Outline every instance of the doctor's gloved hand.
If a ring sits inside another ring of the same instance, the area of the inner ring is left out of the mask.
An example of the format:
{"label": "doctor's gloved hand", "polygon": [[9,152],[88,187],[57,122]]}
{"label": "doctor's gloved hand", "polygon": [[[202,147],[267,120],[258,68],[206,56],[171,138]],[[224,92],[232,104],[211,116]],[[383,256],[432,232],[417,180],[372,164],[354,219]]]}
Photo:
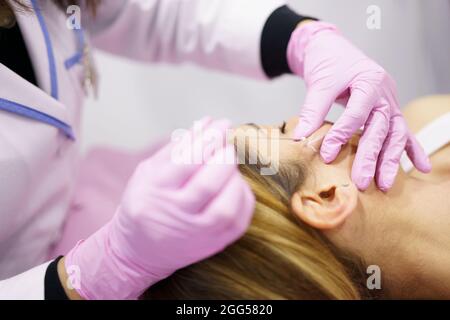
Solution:
{"label": "doctor's gloved hand", "polygon": [[305,80],[307,91],[305,100],[299,116],[299,122],[294,134],[295,138],[307,137],[321,126],[332,105],[336,101],[346,105],[345,111],[333,126],[324,139],[320,151],[321,156],[326,163],[332,162],[337,156],[341,148],[359,128],[364,127],[352,169],[352,180],[360,190],[366,190],[375,176],[379,188],[385,191],[392,187],[399,167],[401,155],[405,150],[417,169],[423,172],[430,172],[431,166],[425,153],[408,129],[398,104],[395,83],[385,70],[366,56],[343,37],[334,25],[315,21],[302,23],[292,34],[289,42],[287,56],[290,69]]}
{"label": "doctor's gloved hand", "polygon": [[[86,240],[79,243],[65,258],[65,266],[70,278],[79,273],[79,279],[70,280],[80,296],[86,299],[136,299],[150,286],[160,280],[167,277],[177,270],[211,256],[219,252],[243,235],[250,223],[254,207],[254,196],[239,172],[235,160],[236,154],[233,146],[226,143],[226,131],[229,127],[229,122],[225,120],[213,121],[209,119],[203,119],[178,142],[171,141],[153,156],[139,165],[127,186],[121,203],[114,217],[109,223]],[[197,160],[203,157],[203,161],[181,162],[175,158],[186,155],[187,149]],[[233,162],[223,160],[232,158]]]}

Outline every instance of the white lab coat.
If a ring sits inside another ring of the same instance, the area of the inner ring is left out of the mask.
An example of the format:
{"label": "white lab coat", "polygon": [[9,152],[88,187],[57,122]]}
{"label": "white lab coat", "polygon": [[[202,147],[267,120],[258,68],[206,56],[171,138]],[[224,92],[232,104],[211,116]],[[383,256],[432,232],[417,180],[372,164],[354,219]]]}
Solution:
{"label": "white lab coat", "polygon": [[[77,173],[81,114],[84,97],[83,83],[84,75],[83,64],[76,57],[82,52],[80,33],[66,27],[67,15],[50,1],[29,0],[29,4],[36,9],[36,14],[18,13],[17,17],[35,72],[39,88],[23,79],[0,63],[0,164],[0,279],[8,279],[0,282],[0,299],[44,299],[44,282],[49,250],[58,239],[72,197],[75,178]],[[259,78],[265,78],[260,62],[260,37],[264,24],[269,16],[275,9],[284,4],[283,0],[149,0],[144,1],[110,0],[101,2],[96,20],[92,20],[82,11],[82,24],[94,46],[107,51],[141,61],[178,63],[191,62],[207,67]]]}

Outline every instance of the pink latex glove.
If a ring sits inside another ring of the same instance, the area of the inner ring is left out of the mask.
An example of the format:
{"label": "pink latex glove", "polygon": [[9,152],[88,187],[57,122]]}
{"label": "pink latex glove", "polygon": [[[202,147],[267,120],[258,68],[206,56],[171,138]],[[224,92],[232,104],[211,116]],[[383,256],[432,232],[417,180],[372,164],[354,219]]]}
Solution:
{"label": "pink latex glove", "polygon": [[294,138],[307,137],[321,126],[332,105],[336,101],[346,104],[346,110],[333,126],[324,139],[320,151],[321,156],[326,163],[332,162],[337,156],[341,148],[360,127],[365,126],[353,165],[351,177],[353,181],[360,190],[367,189],[375,175],[379,189],[386,191],[393,185],[399,166],[401,155],[405,150],[417,169],[423,172],[429,172],[431,167],[428,157],[408,129],[398,104],[395,83],[385,70],[365,55],[342,36],[334,25],[321,22],[309,22],[301,25],[293,32],[288,46],[287,55],[289,66],[294,73],[304,78],[307,90],[307,94],[299,118],[299,123],[294,132]]}
{"label": "pink latex glove", "polygon": [[[228,151],[235,158],[234,146],[225,143],[225,132],[230,123],[225,120],[212,122],[207,118],[200,122],[203,128],[211,129],[220,134],[214,137],[220,148],[206,153],[203,162],[198,164],[176,164],[173,160],[173,153],[183,142],[171,142],[150,158],[139,165],[128,184],[121,204],[112,220],[106,225],[86,240],[78,243],[65,258],[65,266],[70,281],[84,299],[134,299],[139,297],[148,287],[179,269],[216,254],[244,234],[251,220],[255,199],[250,189],[241,176],[235,164],[226,164],[221,160]],[[193,142],[196,154],[202,153],[212,143],[201,135],[192,130]],[[74,278],[79,274],[79,279]]]}

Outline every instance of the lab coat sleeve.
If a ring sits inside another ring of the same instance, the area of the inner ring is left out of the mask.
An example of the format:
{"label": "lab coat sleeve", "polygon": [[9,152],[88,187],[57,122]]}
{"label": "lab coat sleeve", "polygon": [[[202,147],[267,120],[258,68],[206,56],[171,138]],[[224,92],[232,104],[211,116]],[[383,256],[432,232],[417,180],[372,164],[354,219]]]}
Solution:
{"label": "lab coat sleeve", "polygon": [[0,281],[0,300],[45,300],[45,277],[48,267],[51,262],[47,262],[14,277]]}
{"label": "lab coat sleeve", "polygon": [[260,43],[262,31],[266,21],[275,10],[285,4],[285,0],[130,0],[111,0],[101,2],[95,19],[89,18],[89,14],[84,14],[83,26],[89,31],[93,45],[98,48],[115,54],[146,62],[162,62],[173,63],[192,62],[206,67],[248,76],[256,78],[267,78],[261,65],[260,52]]}

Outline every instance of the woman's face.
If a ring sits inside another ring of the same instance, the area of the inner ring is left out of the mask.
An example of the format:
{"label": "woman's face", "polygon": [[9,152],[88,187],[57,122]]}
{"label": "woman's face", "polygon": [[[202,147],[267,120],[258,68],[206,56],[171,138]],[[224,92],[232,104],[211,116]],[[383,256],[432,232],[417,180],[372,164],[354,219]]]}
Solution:
{"label": "woman's face", "polygon": [[[276,159],[281,166],[286,162],[304,164],[310,174],[307,175],[306,184],[316,182],[322,178],[337,177],[343,181],[350,182],[350,172],[356,149],[359,138],[358,134],[346,145],[342,149],[337,159],[329,165],[324,163],[320,156],[320,148],[324,137],[331,127],[332,123],[325,123],[309,137],[305,140],[299,141],[292,140],[294,130],[298,123],[298,117],[293,117],[288,120],[279,124],[271,125],[264,125],[248,124],[240,126],[235,132],[235,138],[249,137],[253,141],[257,140],[258,143],[248,143],[245,145],[249,154],[255,153],[260,157],[262,162],[267,163]],[[255,130],[259,133],[255,137]]]}
{"label": "woman's face", "polygon": [[[354,230],[358,230],[361,222],[354,213],[356,209],[360,194],[351,179],[351,170],[359,139],[359,134],[354,135],[352,139],[347,144],[343,146],[337,158],[331,164],[326,164],[320,156],[320,149],[323,139],[332,126],[332,123],[325,123],[305,140],[297,141],[292,139],[293,133],[298,123],[298,117],[293,117],[287,121],[276,125],[262,125],[248,124],[240,126],[234,130],[235,141],[246,138],[245,150],[241,150],[237,143],[238,155],[245,151],[248,155],[254,153],[263,157],[266,164],[269,160],[278,159],[280,167],[289,164],[298,164],[305,169],[304,175],[298,175],[304,180],[300,181],[289,181],[290,185],[300,185],[296,191],[286,190],[291,198],[291,210],[303,221],[313,227],[324,231],[326,236],[336,245],[345,247],[356,236]],[[248,143],[255,140],[255,130],[259,130],[256,139],[260,143]],[[269,143],[270,152],[265,152]],[[272,144],[275,138],[276,143]]]}

